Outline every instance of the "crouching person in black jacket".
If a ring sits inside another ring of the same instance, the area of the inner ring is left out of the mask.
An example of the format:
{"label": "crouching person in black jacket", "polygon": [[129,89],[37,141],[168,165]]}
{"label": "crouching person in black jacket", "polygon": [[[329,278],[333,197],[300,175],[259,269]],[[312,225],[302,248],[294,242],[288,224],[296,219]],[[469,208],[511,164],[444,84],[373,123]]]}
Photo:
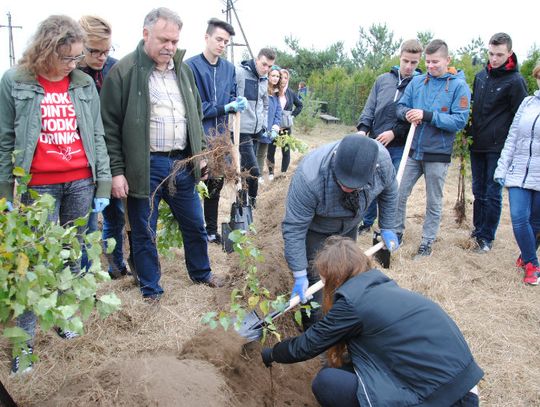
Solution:
{"label": "crouching person in black jacket", "polygon": [[327,365],[319,371],[312,384],[313,393],[322,406],[428,406],[439,407],[458,406],[467,407],[478,406],[477,384],[483,376],[483,371],[476,363],[462,334],[451,318],[435,303],[419,294],[401,288],[392,280],[378,270],[371,268],[370,260],[351,239],[332,235],[317,256],[315,266],[325,284],[323,296],[323,318],[300,336],[288,339],[262,351],[263,362],[269,367],[273,362],[294,363],[310,359],[327,351]]}

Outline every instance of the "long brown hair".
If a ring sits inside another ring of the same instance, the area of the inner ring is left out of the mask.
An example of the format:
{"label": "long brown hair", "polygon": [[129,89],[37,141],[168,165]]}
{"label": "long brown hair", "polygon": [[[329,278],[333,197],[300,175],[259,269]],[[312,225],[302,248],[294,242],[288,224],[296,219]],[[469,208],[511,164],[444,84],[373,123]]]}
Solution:
{"label": "long brown hair", "polygon": [[280,71],[281,77],[282,79],[284,74],[285,75],[287,76],[287,82],[285,85],[285,81],[281,80],[280,79],[279,88],[279,96],[284,96],[288,87],[289,82],[290,78],[290,74],[288,70],[283,68]]}
{"label": "long brown hair", "polygon": [[[323,314],[327,314],[332,307],[334,302],[335,291],[349,279],[372,268],[372,264],[369,258],[365,255],[357,244],[352,239],[339,236],[332,236],[327,239],[323,248],[318,254],[313,265],[325,283],[323,291],[323,301],[322,308]],[[341,366],[343,362],[343,358],[346,348],[346,343],[342,341],[331,347],[327,352],[328,362],[331,367],[337,367]]]}
{"label": "long brown hair", "polygon": [[280,79],[276,85],[271,84],[269,78],[268,81],[268,95],[273,96],[279,96],[279,90],[281,86],[281,76],[280,67],[276,65],[273,65],[270,70],[268,74],[269,77],[271,72],[277,71],[280,75]]}
{"label": "long brown hair", "polygon": [[36,76],[39,73],[48,73],[55,58],[70,51],[73,44],[78,43],[83,43],[85,39],[85,33],[77,22],[70,17],[61,15],[52,15],[40,23],[36,32],[33,37],[32,41],[24,52],[22,57],[19,62],[19,67],[25,69]]}

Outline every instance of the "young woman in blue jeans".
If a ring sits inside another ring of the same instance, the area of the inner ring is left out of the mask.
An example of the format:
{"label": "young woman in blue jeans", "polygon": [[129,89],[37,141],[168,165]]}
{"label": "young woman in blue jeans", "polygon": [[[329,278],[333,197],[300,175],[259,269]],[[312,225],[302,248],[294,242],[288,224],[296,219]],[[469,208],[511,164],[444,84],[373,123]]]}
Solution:
{"label": "young woman in blue jeans", "polygon": [[[13,200],[14,189],[13,166],[22,167],[31,177],[28,187],[42,194],[51,194],[55,200],[55,207],[49,218],[51,222],[59,222],[63,225],[69,224],[78,218],[87,216],[93,204],[95,211],[100,211],[108,205],[111,188],[111,175],[101,119],[99,98],[94,83],[90,77],[75,68],[84,56],[83,47],[84,33],[77,22],[66,16],[50,16],[39,25],[36,33],[17,66],[5,73],[0,84],[0,198],[6,198],[10,207]],[[17,320],[17,324],[27,332],[31,338],[28,344],[31,352],[36,323],[36,315],[28,309]],[[70,338],[76,336],[74,332],[58,331],[63,338]],[[12,372],[19,373],[19,357],[13,361]],[[73,273],[80,273],[80,261],[70,266]],[[21,202],[29,204],[32,200],[28,193],[21,197]],[[83,233],[85,228],[81,227],[79,233]]]}
{"label": "young woman in blue jeans", "polygon": [[[540,281],[540,270],[538,258],[536,251],[538,247],[537,239],[540,233],[540,91],[536,91],[533,96],[526,97],[521,104],[515,116],[508,135],[494,174],[495,181],[508,188],[510,211],[514,235],[520,251],[520,255],[516,262],[516,266],[524,270],[523,283],[530,285],[537,285]],[[533,70],[533,76],[537,81],[540,89],[540,63]]]}
{"label": "young woman in blue jeans", "polygon": [[323,407],[394,406],[473,407],[479,404],[476,385],[483,376],[483,371],[476,363],[462,334],[451,318],[435,303],[419,294],[401,288],[392,280],[378,270],[372,269],[370,261],[352,239],[332,235],[317,256],[314,265],[325,285],[323,292],[323,318],[298,337],[290,338],[262,351],[262,360],[269,368],[274,361],[280,363],[294,363],[310,359],[326,351],[327,363],[319,372],[312,383],[312,392]]}

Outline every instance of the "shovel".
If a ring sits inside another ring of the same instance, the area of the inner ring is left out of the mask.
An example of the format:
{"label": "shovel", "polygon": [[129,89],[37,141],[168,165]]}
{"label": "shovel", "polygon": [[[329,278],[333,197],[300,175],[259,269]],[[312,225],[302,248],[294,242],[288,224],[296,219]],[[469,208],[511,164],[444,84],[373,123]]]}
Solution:
{"label": "shovel", "polygon": [[[296,306],[300,303],[300,297],[295,295],[288,303],[285,309],[282,312],[277,310],[267,315],[265,319],[260,318],[256,311],[253,311],[246,315],[237,331],[239,335],[245,338],[249,342],[255,341],[261,338],[263,333],[263,329],[267,323],[282,315]],[[306,298],[308,298],[323,288],[324,284],[321,280],[308,288],[305,293]],[[380,242],[363,252],[367,256],[371,256],[384,247],[384,242]]]}
{"label": "shovel", "polygon": [[[235,202],[231,203],[230,220],[228,223],[222,223],[222,248],[227,253],[232,253],[234,249],[233,247],[233,243],[229,238],[230,233],[235,230],[248,230],[250,225],[253,221],[253,216],[252,209],[247,198],[247,191],[243,190],[242,187],[241,177],[238,175],[236,197]],[[239,173],[240,171],[240,156],[239,152],[240,136],[240,112],[237,112],[233,115],[231,115],[233,126],[233,141],[234,145],[232,151],[233,161],[235,163]]]}
{"label": "shovel", "polygon": [[[416,126],[415,124],[411,124],[407,137],[404,149],[396,177],[398,185],[400,184],[405,168],[409,153],[410,149],[414,136]],[[391,257],[390,251],[385,247],[380,250],[381,251],[376,252],[374,256],[377,261],[386,269],[390,267]],[[373,236],[373,244],[377,244],[381,242],[381,235],[379,231],[374,231]]]}

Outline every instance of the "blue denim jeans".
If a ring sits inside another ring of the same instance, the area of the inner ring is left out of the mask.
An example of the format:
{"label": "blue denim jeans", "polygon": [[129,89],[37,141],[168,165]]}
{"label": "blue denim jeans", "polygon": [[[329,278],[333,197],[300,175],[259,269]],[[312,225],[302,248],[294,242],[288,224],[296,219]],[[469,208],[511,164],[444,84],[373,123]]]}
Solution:
{"label": "blue denim jeans", "polygon": [[[41,195],[46,193],[55,198],[55,206],[53,211],[49,215],[49,220],[52,224],[58,222],[62,225],[67,225],[79,218],[87,216],[90,211],[95,191],[95,185],[91,178],[64,183],[34,186],[29,187]],[[30,311],[25,311],[22,315],[17,318],[17,326],[25,330],[32,337],[28,344],[31,344],[35,335],[36,317],[34,313]],[[74,274],[78,274],[81,270],[80,260],[70,265],[71,270]],[[21,201],[25,204],[30,204],[32,200],[27,192],[21,197]],[[78,231],[81,237],[87,227],[83,226]]]}
{"label": "blue denim jeans", "polygon": [[502,186],[498,183],[494,181],[494,173],[501,153],[480,153],[470,152],[472,180],[472,191],[474,196],[473,211],[473,231],[472,236],[486,241],[489,243],[494,240],[500,219],[502,208]]}
{"label": "blue denim jeans", "polygon": [[[98,230],[98,213],[90,212],[86,229],[86,233],[89,234]],[[88,261],[87,253],[85,245],[82,248],[81,269],[88,270],[91,266],[91,262]]]}
{"label": "blue denim jeans", "polygon": [[537,266],[539,265],[536,249],[536,237],[540,230],[540,191],[536,191],[517,187],[508,188],[510,209],[511,218],[514,235],[519,248],[521,252],[521,257],[525,264],[530,262]]}
{"label": "blue denim jeans", "polygon": [[[373,226],[374,222],[377,217],[377,210],[378,200],[376,199],[372,201],[372,202],[365,213],[363,219],[363,224],[369,226]],[[397,171],[399,167],[404,150],[404,146],[397,146],[395,147],[388,147],[387,149],[390,155],[393,165]]]}
{"label": "blue denim jeans", "polygon": [[111,198],[109,205],[102,211],[103,219],[103,224],[102,237],[104,241],[104,246],[106,249],[106,239],[111,238],[115,238],[116,244],[114,251],[110,254],[107,254],[108,263],[109,263],[108,269],[109,273],[119,272],[126,267],[123,252],[123,231],[125,224],[125,214],[123,200],[116,198]]}
{"label": "blue denim jeans", "polygon": [[424,174],[426,189],[426,212],[423,227],[421,244],[431,244],[435,239],[439,230],[443,204],[442,200],[443,196],[443,190],[448,169],[450,163],[419,161],[409,157],[406,163],[404,174],[399,187],[397,216],[398,218],[398,226],[396,232],[403,233],[405,228],[407,200],[411,193],[413,188],[420,177]]}
{"label": "blue denim jeans", "polygon": [[140,198],[128,197],[128,214],[131,230],[134,264],[139,278],[141,291],[144,297],[159,295],[164,292],[159,283],[161,273],[159,259],[155,241],[157,224],[159,203],[163,199],[169,206],[182,232],[186,265],[189,276],[194,282],[206,282],[210,277],[211,271],[207,248],[207,236],[205,228],[201,202],[195,188],[195,179],[190,166],[178,171],[175,177],[176,193],[170,193],[167,185],[168,181],[162,183],[171,173],[176,159],[182,159],[187,157],[178,157],[172,158],[151,153],[150,160],[150,186],[151,196],[147,198]]}

